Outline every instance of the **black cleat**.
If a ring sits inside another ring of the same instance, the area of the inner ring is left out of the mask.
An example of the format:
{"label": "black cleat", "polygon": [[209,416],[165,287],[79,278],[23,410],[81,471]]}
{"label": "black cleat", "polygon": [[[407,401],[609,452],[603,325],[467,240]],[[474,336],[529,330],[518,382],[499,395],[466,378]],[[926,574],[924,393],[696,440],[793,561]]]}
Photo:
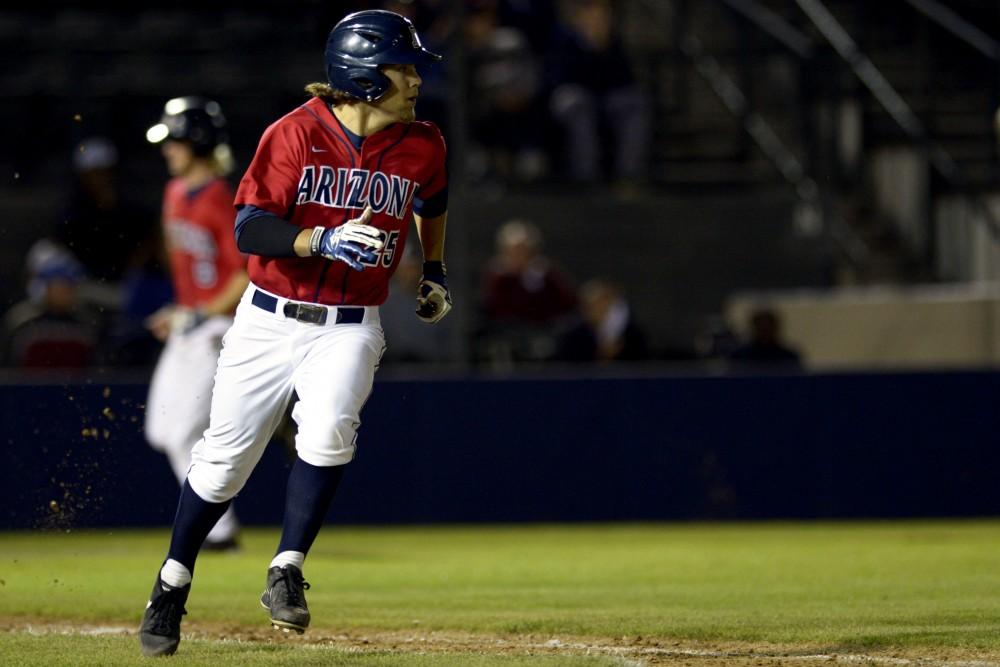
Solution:
{"label": "black cleat", "polygon": [[183,615],[187,613],[184,607],[191,588],[191,583],[179,588],[168,588],[157,576],[139,631],[139,635],[143,655],[150,657],[175,654],[180,641],[180,626]]}
{"label": "black cleat", "polygon": [[260,599],[262,606],[269,610],[273,627],[286,631],[293,630],[301,635],[309,625],[310,615],[303,590],[311,588],[304,580],[301,571],[292,565],[282,567],[277,566],[269,568],[267,575],[267,586]]}

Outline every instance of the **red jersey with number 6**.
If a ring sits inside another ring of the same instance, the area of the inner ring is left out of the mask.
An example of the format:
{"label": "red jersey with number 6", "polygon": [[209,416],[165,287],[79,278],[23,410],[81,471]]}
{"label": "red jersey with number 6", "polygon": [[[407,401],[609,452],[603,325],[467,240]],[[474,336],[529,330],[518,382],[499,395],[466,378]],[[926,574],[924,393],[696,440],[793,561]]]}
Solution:
{"label": "red jersey with number 6", "polygon": [[359,273],[343,262],[317,258],[250,256],[249,280],[265,290],[290,299],[332,305],[379,305],[388,297],[389,279],[396,267],[406,241],[415,197],[426,200],[447,188],[444,139],[433,122],[396,123],[365,138],[358,151],[326,103],[316,97],[271,125],[264,133],[255,156],[242,179],[235,198],[235,206],[251,205],[287,220],[303,228],[335,227],[361,215],[366,204],[374,210],[369,224],[383,231],[384,249]]}
{"label": "red jersey with number 6", "polygon": [[239,252],[232,234],[232,211],[233,189],[223,178],[218,178],[191,192],[182,178],[174,178],[166,184],[163,200],[162,217],[175,295],[175,302],[183,306],[194,308],[205,304],[217,296],[235,272],[244,268],[246,264],[245,256]]}

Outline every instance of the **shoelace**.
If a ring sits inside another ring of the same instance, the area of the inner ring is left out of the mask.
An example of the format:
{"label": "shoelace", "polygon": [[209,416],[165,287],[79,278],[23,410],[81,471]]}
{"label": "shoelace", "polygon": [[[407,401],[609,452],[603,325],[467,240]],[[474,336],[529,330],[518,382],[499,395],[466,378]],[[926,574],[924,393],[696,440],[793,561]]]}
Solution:
{"label": "shoelace", "polygon": [[180,596],[174,591],[166,591],[154,600],[151,605],[154,610],[153,616],[154,620],[153,628],[154,634],[166,635],[174,631],[179,625],[182,616],[187,613],[183,605],[175,599]]}
{"label": "shoelace", "polygon": [[286,601],[287,606],[300,607],[304,606],[303,604],[302,591],[310,589],[310,584],[304,580],[301,576],[297,576],[291,569],[282,569],[282,578],[275,582],[276,585],[280,582],[284,583]]}

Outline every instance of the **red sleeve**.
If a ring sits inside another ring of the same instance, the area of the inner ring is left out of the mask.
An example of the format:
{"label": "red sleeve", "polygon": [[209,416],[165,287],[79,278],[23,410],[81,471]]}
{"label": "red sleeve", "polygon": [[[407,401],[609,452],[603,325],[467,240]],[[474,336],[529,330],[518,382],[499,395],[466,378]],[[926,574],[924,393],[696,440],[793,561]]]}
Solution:
{"label": "red sleeve", "polygon": [[306,145],[304,130],[297,125],[283,120],[271,125],[264,133],[252,161],[240,182],[234,202],[235,206],[252,205],[281,217],[286,217],[294,205],[298,184],[301,177]]}
{"label": "red sleeve", "polygon": [[437,126],[431,125],[432,131],[428,139],[430,154],[428,176],[421,184],[418,196],[425,201],[444,190],[448,184],[446,168],[446,161],[447,151],[445,141]]}

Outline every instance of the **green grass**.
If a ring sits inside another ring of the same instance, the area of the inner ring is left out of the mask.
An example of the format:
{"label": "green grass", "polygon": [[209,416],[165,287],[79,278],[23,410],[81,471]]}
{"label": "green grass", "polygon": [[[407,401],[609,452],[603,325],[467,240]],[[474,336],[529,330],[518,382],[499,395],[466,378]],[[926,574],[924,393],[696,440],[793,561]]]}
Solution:
{"label": "green grass", "polygon": [[63,665],[104,667],[109,665],[160,664],[176,662],[181,655],[184,666],[217,667],[230,664],[254,666],[261,665],[327,665],[339,667],[503,667],[557,667],[568,665],[575,667],[608,667],[622,663],[608,658],[593,657],[529,656],[496,656],[467,654],[409,654],[375,651],[359,654],[324,646],[309,645],[293,646],[255,642],[209,641],[196,639],[184,642],[178,656],[169,661],[144,659],[139,656],[135,637],[89,637],[77,635],[54,635],[34,636],[23,634],[0,635],[0,656],[7,667],[26,665]]}
{"label": "green grass", "polygon": [[[912,522],[566,525],[464,527],[360,528],[326,527],[305,564],[314,631],[331,633],[347,629],[448,631],[510,635],[662,638],[670,641],[765,642],[835,651],[854,651],[902,647],[961,650],[993,654],[1000,650],[1000,521],[917,521]],[[136,626],[168,540],[166,530],[0,534],[0,618],[10,623],[42,619],[97,625]],[[266,628],[266,617],[256,602],[277,537],[276,530],[248,530],[240,555],[204,554],[199,562],[187,620]],[[194,642],[181,649],[206,661],[250,650],[240,644]],[[278,664],[283,650],[304,651],[301,646],[257,647],[246,664]],[[59,641],[85,641],[134,653],[135,638],[60,637]],[[48,643],[23,635],[0,635],[0,654]],[[382,658],[376,654],[347,656],[345,664],[379,665]]]}

